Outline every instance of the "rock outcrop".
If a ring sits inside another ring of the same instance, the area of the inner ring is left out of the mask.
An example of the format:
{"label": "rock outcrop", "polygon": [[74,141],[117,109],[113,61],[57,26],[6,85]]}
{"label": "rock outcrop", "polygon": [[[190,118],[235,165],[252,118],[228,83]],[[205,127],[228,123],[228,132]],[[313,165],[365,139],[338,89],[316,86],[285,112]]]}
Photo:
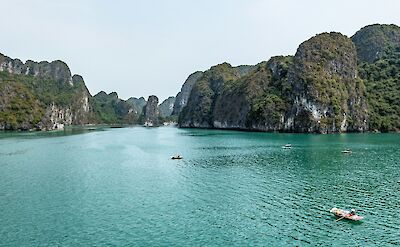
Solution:
{"label": "rock outcrop", "polygon": [[189,96],[193,86],[198,79],[203,75],[203,72],[197,71],[189,76],[182,86],[181,90],[176,96],[175,103],[174,103],[172,115],[179,115],[179,114],[182,110],[184,106],[186,106]]}
{"label": "rock outcrop", "polygon": [[101,92],[92,97],[86,87],[82,77],[78,75],[72,75],[67,65],[63,61],[45,62],[21,61],[0,54],[0,129],[21,130],[40,129],[47,130],[63,128],[64,125],[77,125],[91,123],[122,124],[133,124],[140,123],[149,126],[157,126],[164,122],[174,122],[178,117],[178,125],[182,127],[236,129],[259,131],[272,131],[312,133],[362,132],[367,130],[382,131],[400,131],[400,27],[393,25],[375,25],[365,26],[351,38],[336,32],[319,34],[302,43],[294,56],[277,56],[253,66],[247,65],[234,67],[226,63],[217,65],[204,72],[195,72],[188,77],[175,99],[171,97],[158,106],[158,97],[150,96],[147,102],[144,98],[123,100],[115,93],[108,94]]}
{"label": "rock outcrop", "polygon": [[4,80],[4,78],[0,77],[0,130],[14,130],[18,129],[23,130],[28,130],[34,128],[38,128],[38,125],[43,115],[45,110],[26,85],[20,82]]}
{"label": "rock outcrop", "polygon": [[132,105],[126,101],[119,98],[117,93],[115,92],[108,94],[103,91],[101,91],[92,98],[91,102],[95,116],[94,120],[96,123],[115,124],[136,124],[139,118],[139,115]]}
{"label": "rock outcrop", "polygon": [[71,73],[69,68],[66,63],[59,60],[54,61],[50,63],[46,61],[36,62],[29,60],[25,63],[18,59],[12,59],[0,53],[0,71],[5,71],[11,74],[31,76],[42,79],[48,79],[50,78],[56,82],[61,83],[73,85],[73,81]]}
{"label": "rock outcrop", "polygon": [[[288,68],[292,61],[292,57],[272,57],[269,62],[264,62],[252,67],[241,73],[238,71],[244,66],[236,67],[232,67],[228,64],[224,64],[213,67],[208,71],[203,73],[209,77],[201,78],[195,85],[189,100],[187,107],[185,107],[179,119],[179,126],[184,127],[194,127],[250,130],[263,131],[274,131],[283,130],[284,126],[284,117],[288,107],[285,96],[288,90],[287,74]],[[202,106],[204,98],[208,100],[209,110],[203,115],[198,115],[196,120],[191,114],[202,112],[200,108],[192,110],[187,108],[191,106]],[[204,97],[206,90],[212,91],[208,98]],[[213,88],[215,90],[209,90],[210,85],[217,83]],[[201,126],[202,118],[207,119]],[[196,85],[201,82],[203,85]],[[186,123],[182,121],[186,119]]]}
{"label": "rock outcrop", "polygon": [[[267,62],[263,62],[257,65],[254,71],[241,79],[238,83],[240,86],[236,90],[242,99],[242,124],[241,129],[244,129],[260,131],[281,131],[285,129],[285,115],[291,102],[289,97],[288,97],[290,85],[288,84],[287,77],[288,69],[292,62],[293,58],[289,56],[285,57],[281,56],[272,58]],[[231,103],[235,104],[235,100]]]}
{"label": "rock outcrop", "polygon": [[274,57],[267,61],[251,67],[233,67],[228,64],[217,65],[206,71],[194,84],[186,105],[179,116],[178,126],[183,127],[238,129],[264,131],[302,132],[315,133],[330,133],[368,130],[368,111],[364,82],[358,77],[357,56],[356,47],[349,38],[339,33],[323,33],[312,38],[300,45],[294,57]]}
{"label": "rock outcrop", "polygon": [[143,114],[144,124],[145,126],[152,127],[159,126],[160,122],[159,120],[158,101],[159,101],[157,97],[158,96],[152,95],[148,98],[146,106],[144,108]]}
{"label": "rock outcrop", "polygon": [[158,107],[160,117],[165,118],[170,117],[172,114],[175,101],[175,97],[171,96],[170,97],[164,100]]}
{"label": "rock outcrop", "polygon": [[358,66],[360,77],[364,82],[366,87],[369,113],[368,125],[370,130],[383,132],[392,131],[400,131],[400,38],[400,27],[393,25],[373,25],[362,28],[352,38],[357,49],[359,61]]}
{"label": "rock outcrop", "polygon": [[367,111],[365,93],[365,87],[362,80],[358,78],[357,65],[357,55],[355,46],[349,38],[339,33],[323,33],[312,38],[300,45],[297,51],[291,68],[289,69],[288,80],[292,87],[292,93],[293,105],[287,120],[289,129],[295,132],[311,132],[326,133],[356,131],[364,131],[368,129],[367,124]]}
{"label": "rock outcrop", "polygon": [[[186,107],[183,108],[178,121],[180,127],[191,127],[210,128],[214,127],[214,110],[216,103],[218,97],[224,89],[243,76],[251,70],[243,70],[243,67],[232,67],[229,63],[225,63],[214,66],[204,73],[194,84],[187,103]],[[229,111],[229,107],[225,110]]]}
{"label": "rock outcrop", "polygon": [[126,102],[132,106],[135,112],[135,114],[140,115],[142,114],[143,108],[146,104],[147,103],[144,97],[137,98],[133,97],[130,97]]}
{"label": "rock outcrop", "polygon": [[351,38],[355,45],[356,45],[358,58],[360,62],[372,63],[379,59],[383,57],[388,53],[390,53],[400,45],[400,27],[393,25],[385,25],[375,24],[364,27],[360,30],[354,35]]}
{"label": "rock outcrop", "polygon": [[[72,76],[68,67],[63,61],[45,62],[34,62],[29,60],[25,63],[18,59],[12,59],[4,55],[0,54],[0,77],[5,91],[15,89],[15,91],[4,96],[2,109],[13,109],[22,108],[26,105],[33,105],[32,111],[26,111],[24,120],[20,120],[14,121],[12,115],[19,120],[19,117],[16,110],[11,110],[5,111],[0,114],[0,128],[5,129],[42,129],[47,130],[61,128],[65,125],[78,124],[84,124],[89,122],[91,114],[89,102],[90,95],[81,76],[77,75]],[[29,102],[31,98],[35,103]]]}

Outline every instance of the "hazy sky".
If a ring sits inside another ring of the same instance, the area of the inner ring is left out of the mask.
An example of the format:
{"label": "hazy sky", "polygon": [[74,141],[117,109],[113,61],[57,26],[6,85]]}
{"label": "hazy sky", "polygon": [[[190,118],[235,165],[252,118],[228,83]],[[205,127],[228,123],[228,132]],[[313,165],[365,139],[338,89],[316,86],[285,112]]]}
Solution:
{"label": "hazy sky", "polygon": [[285,55],[294,54],[299,44],[317,33],[328,31],[338,31],[350,36],[365,25],[376,23],[392,23],[400,25],[400,0],[392,0],[265,0],[144,0],[140,1],[106,0],[0,0],[1,7],[0,24],[1,31],[0,52],[13,58],[51,61],[58,59],[65,61],[69,66],[73,74],[82,74],[92,95],[103,89],[108,93],[114,91],[122,98],[145,96],[152,94],[159,96],[160,100],[177,93],[188,75],[197,70],[205,70],[213,65],[227,61],[234,65],[258,63],[275,55]]}

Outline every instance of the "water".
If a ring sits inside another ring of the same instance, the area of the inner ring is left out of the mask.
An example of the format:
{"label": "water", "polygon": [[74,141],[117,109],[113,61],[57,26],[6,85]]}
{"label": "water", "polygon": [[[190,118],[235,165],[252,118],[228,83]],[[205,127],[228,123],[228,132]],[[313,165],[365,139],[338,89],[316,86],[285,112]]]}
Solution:
{"label": "water", "polygon": [[[77,130],[66,132],[34,133],[0,133],[0,246],[375,246],[400,245],[400,220],[398,216],[400,203],[400,141],[398,134],[354,134],[330,135],[276,134],[210,130],[189,130],[165,127],[148,129],[139,127],[98,131]],[[331,207],[354,208],[365,218],[361,223],[345,221],[335,222],[335,218],[328,212]],[[171,160],[169,156],[180,153],[184,160]],[[350,155],[340,153],[344,148],[351,148],[354,152]],[[294,145],[290,151],[280,147],[287,143]]]}

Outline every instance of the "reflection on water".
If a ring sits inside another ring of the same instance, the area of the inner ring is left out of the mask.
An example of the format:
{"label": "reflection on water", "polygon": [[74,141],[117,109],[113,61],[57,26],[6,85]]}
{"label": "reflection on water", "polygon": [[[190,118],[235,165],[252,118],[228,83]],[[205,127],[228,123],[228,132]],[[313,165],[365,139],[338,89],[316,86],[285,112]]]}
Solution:
{"label": "reflection on water", "polygon": [[87,133],[89,133],[95,131],[102,131],[106,129],[108,127],[102,126],[98,126],[82,127],[68,126],[62,130],[44,131],[19,131],[15,132],[11,131],[6,131],[0,132],[0,139],[9,138],[36,138],[43,137],[41,138],[57,137],[82,134]]}
{"label": "reflection on water", "polygon": [[10,156],[13,155],[21,155],[26,153],[29,149],[23,149],[21,150],[17,150],[10,152],[0,152],[0,156],[6,155]]}

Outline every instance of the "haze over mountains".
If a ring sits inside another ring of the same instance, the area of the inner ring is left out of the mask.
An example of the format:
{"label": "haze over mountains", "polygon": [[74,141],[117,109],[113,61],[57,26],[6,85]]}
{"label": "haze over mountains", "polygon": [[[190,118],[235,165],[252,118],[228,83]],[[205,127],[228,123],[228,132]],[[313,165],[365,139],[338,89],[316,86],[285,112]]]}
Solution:
{"label": "haze over mountains", "polygon": [[180,127],[236,129],[259,131],[303,132],[322,133],[380,131],[396,131],[400,129],[400,28],[395,25],[371,25],[363,28],[350,38],[335,32],[319,34],[302,43],[294,56],[277,56],[253,66],[240,66],[234,67],[226,63],[212,66],[208,71],[191,73],[176,97],[170,97],[160,104],[155,96],[151,96],[147,102],[144,98],[123,100],[115,93],[100,92],[94,96],[90,95],[81,76],[72,75],[67,65],[60,61],[38,63],[31,61],[23,62],[0,54],[0,129],[13,130],[41,129],[46,130],[61,128],[65,125],[100,124],[137,124],[158,125],[164,122],[177,121]]}

